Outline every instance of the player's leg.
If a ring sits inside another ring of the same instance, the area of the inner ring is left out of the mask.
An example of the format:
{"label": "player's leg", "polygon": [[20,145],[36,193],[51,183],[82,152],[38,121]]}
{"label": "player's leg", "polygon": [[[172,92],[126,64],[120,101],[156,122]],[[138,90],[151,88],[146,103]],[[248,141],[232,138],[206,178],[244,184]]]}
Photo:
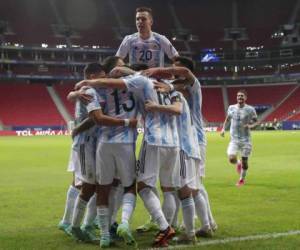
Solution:
{"label": "player's leg", "polygon": [[110,230],[110,218],[111,214],[109,208],[109,199],[111,187],[116,172],[116,168],[110,146],[111,144],[99,143],[97,147],[96,154],[96,169],[97,183],[98,183],[96,191],[97,193],[97,218],[101,234],[100,243],[100,247],[109,247],[112,242],[110,233],[109,228]]}
{"label": "player's leg", "polygon": [[181,204],[182,210],[183,220],[185,227],[185,233],[182,234],[176,239],[178,243],[195,243],[196,240],[195,235],[195,225],[194,221],[195,213],[195,205],[192,194],[192,190],[197,188],[196,182],[198,178],[197,171],[195,163],[195,159],[193,159],[187,156],[184,151],[181,150],[180,155],[180,167],[178,175],[180,176],[180,182],[179,186],[178,194]]}
{"label": "player's leg", "polygon": [[237,155],[239,151],[239,144],[237,142],[231,141],[228,146],[227,150],[228,158],[230,163],[235,165],[236,166],[236,170],[239,175],[241,173],[242,165],[241,161],[237,158]]}
{"label": "player's leg", "polygon": [[174,231],[169,225],[163,213],[161,206],[160,201],[153,191],[152,187],[156,186],[156,182],[159,174],[160,166],[160,148],[155,146],[149,146],[144,143],[142,147],[142,152],[143,152],[140,156],[138,167],[138,181],[137,185],[138,189],[138,193],[143,201],[145,207],[151,216],[158,225],[160,230],[156,236],[153,245],[155,247],[162,247],[168,246],[167,240],[173,236]]}
{"label": "player's leg", "polygon": [[77,198],[75,202],[73,214],[72,218],[72,222],[70,228],[68,228],[68,230],[73,237],[74,239],[82,241],[89,242],[97,239],[96,238],[96,237],[89,238],[81,229],[80,227],[86,210],[87,205],[91,197],[94,195],[95,191],[95,184],[91,184],[84,182],[83,182],[80,194]]}
{"label": "player's leg", "polygon": [[75,176],[75,165],[78,164],[79,160],[78,159],[77,154],[75,154],[73,149],[71,149],[70,157],[68,167],[68,171],[73,173],[73,178],[72,183],[69,188],[67,192],[67,194],[64,213],[63,217],[59,223],[58,226],[59,229],[66,232],[66,229],[70,226],[72,219],[73,212],[75,201],[80,192],[81,184],[81,182],[77,176]]}
{"label": "player's leg", "polygon": [[[199,180],[198,178],[199,189],[198,189],[200,194],[201,194],[204,199],[206,203],[206,208],[210,225],[211,229],[214,231],[218,230],[217,229],[217,225],[212,214],[209,198],[208,193],[204,185],[205,170],[206,160],[206,146],[205,144],[201,144],[199,145],[200,149],[200,153],[201,159],[199,162]],[[198,164],[197,162],[194,164]]]}
{"label": "player's leg", "polygon": [[239,187],[245,184],[245,179],[247,174],[248,166],[248,158],[250,155],[252,150],[252,146],[251,143],[241,143],[240,146],[240,150],[242,159],[242,163],[241,166],[242,166],[239,180],[236,185]]}
{"label": "player's leg", "polygon": [[134,211],[136,203],[136,177],[135,168],[136,164],[135,153],[134,145],[124,144],[114,145],[114,149],[113,151],[115,156],[114,159],[116,160],[117,172],[121,182],[122,186],[124,186],[124,192],[122,202],[122,209],[121,222],[117,229],[118,235],[122,237],[128,245],[132,245],[136,243],[132,235],[129,225],[129,221]]}
{"label": "player's leg", "polygon": [[[80,185],[75,185],[75,180],[73,180],[73,181],[69,188],[67,192],[64,214],[62,220],[59,222],[58,227],[60,230],[65,231],[71,225],[74,206],[76,200],[80,192],[81,184],[80,182]],[[73,179],[75,178],[73,174]]]}

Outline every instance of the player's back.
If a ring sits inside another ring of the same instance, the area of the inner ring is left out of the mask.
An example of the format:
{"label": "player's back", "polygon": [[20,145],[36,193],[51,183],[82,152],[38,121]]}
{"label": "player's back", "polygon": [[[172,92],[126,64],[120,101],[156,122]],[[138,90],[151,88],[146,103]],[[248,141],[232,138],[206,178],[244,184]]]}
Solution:
{"label": "player's back", "polygon": [[130,91],[135,95],[138,100],[139,106],[144,119],[145,125],[145,133],[144,137],[147,142],[152,145],[163,146],[167,146],[172,147],[179,146],[179,140],[177,131],[176,120],[175,116],[169,114],[158,112],[145,112],[145,101],[151,101],[163,105],[167,105],[171,104],[171,98],[169,94],[165,93],[161,93],[154,90],[153,80],[140,75],[135,75],[135,76],[124,79],[128,89]]}
{"label": "player's back", "polygon": [[[126,90],[110,89],[96,89],[99,96],[99,100],[103,113],[106,115],[114,117],[121,119],[129,119],[136,118],[138,111],[137,106],[137,102],[132,93],[130,93]],[[136,129],[125,126],[101,126],[100,136],[99,140],[102,142],[111,143],[134,143],[136,139],[137,134]]]}

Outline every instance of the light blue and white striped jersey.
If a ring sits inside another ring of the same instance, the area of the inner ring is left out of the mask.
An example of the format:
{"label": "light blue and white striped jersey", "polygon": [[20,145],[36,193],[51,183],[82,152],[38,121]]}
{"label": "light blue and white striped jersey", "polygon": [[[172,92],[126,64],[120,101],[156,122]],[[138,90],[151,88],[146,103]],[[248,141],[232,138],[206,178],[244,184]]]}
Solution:
{"label": "light blue and white striped jersey", "polygon": [[[127,119],[136,118],[137,112],[136,101],[132,93],[130,93],[126,90],[108,89],[99,88],[97,89],[89,88],[85,93],[93,97],[92,101],[87,105],[88,112],[90,112],[97,109],[101,109],[104,114],[109,116],[114,117],[121,119]],[[135,128],[131,128],[127,126],[101,126],[98,136],[99,136],[98,141],[105,143],[135,143],[137,135],[137,131]]]}
{"label": "light blue and white striped jersey", "polygon": [[[95,137],[97,132],[97,126],[93,126],[87,130],[75,136],[73,142],[72,146],[75,150],[76,149],[80,146],[79,145],[84,143],[88,140],[90,140],[90,137]],[[75,125],[77,125],[79,124],[88,117],[88,111],[86,106],[78,99],[77,98],[75,105]]]}
{"label": "light blue and white striped jersey", "polygon": [[201,159],[200,154],[200,150],[199,146],[197,133],[196,129],[192,124],[192,118],[187,100],[184,97],[181,93],[177,92],[177,93],[180,97],[180,98],[182,105],[182,114],[176,117],[178,130],[180,143],[180,149],[184,151],[188,156],[192,158]]}
{"label": "light blue and white striped jersey", "polygon": [[140,37],[138,33],[131,34],[126,36],[123,40],[116,54],[118,56],[124,59],[129,54],[129,64],[146,64],[150,67],[164,66],[164,53],[171,59],[174,57],[179,55],[177,51],[168,39],[164,36],[154,32],[151,32],[151,35],[149,39],[144,40]]}
{"label": "light blue and white striped jersey", "polygon": [[188,102],[190,109],[193,121],[193,125],[195,126],[197,132],[199,145],[200,144],[206,145],[206,138],[203,121],[202,110],[202,95],[201,86],[199,81],[196,77],[192,85],[187,85],[187,89],[190,95],[190,98],[188,98]]}
{"label": "light blue and white striped jersey", "polygon": [[242,107],[241,107],[237,104],[233,105],[230,105],[228,108],[227,114],[230,119],[231,123],[230,126],[230,130],[231,140],[237,142],[250,142],[251,138],[250,137],[250,130],[249,128],[245,128],[244,125],[251,123],[253,119],[257,118],[257,115],[255,109],[251,106],[246,104]]}
{"label": "light blue and white striped jersey", "polygon": [[145,122],[144,126],[145,128],[144,140],[150,145],[162,146],[169,147],[179,147],[179,140],[176,122],[176,116],[164,113],[154,112],[146,112],[144,103],[147,101],[151,101],[159,104],[166,105],[171,104],[171,96],[166,93],[159,93],[154,90],[153,85],[153,81],[150,79],[138,74],[134,74],[136,75],[123,79],[127,87],[127,89],[135,95],[139,101],[141,112]]}

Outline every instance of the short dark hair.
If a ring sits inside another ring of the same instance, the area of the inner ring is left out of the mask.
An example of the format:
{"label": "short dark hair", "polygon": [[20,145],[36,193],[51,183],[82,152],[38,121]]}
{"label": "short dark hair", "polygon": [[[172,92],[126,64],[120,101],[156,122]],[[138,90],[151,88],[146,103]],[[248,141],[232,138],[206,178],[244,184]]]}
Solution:
{"label": "short dark hair", "polygon": [[246,97],[247,95],[247,91],[244,89],[240,89],[236,92],[239,93],[243,93]]}
{"label": "short dark hair", "polygon": [[93,62],[95,63],[90,63],[85,66],[84,69],[84,75],[86,79],[87,75],[100,73],[100,72],[104,71],[104,70],[103,66],[99,63]]}
{"label": "short dark hair", "polygon": [[110,56],[106,58],[105,58],[103,62],[103,65],[105,73],[108,74],[112,69],[116,67],[118,60],[122,59],[121,57],[115,56]]}
{"label": "short dark hair", "polygon": [[195,68],[195,64],[193,60],[187,57],[181,56],[177,56],[179,57],[175,57],[174,62],[178,62],[183,66],[187,68],[191,71],[194,72]]}
{"label": "short dark hair", "polygon": [[130,68],[135,71],[139,71],[148,69],[150,67],[146,64],[131,64],[129,68]]}
{"label": "short dark hair", "polygon": [[151,17],[152,18],[153,18],[152,9],[151,8],[142,6],[143,7],[140,7],[136,8],[136,13],[141,12],[148,12]]}

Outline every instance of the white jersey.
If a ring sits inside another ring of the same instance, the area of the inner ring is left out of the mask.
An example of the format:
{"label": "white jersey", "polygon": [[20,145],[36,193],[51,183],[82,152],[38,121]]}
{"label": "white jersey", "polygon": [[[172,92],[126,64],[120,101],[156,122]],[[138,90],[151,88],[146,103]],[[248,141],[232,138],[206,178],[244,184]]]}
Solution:
{"label": "white jersey", "polygon": [[169,40],[164,36],[154,32],[151,32],[150,38],[144,40],[140,37],[138,33],[131,34],[126,36],[123,40],[116,54],[118,56],[124,59],[129,54],[129,64],[146,64],[150,67],[160,67],[164,66],[164,53],[171,59],[174,57],[179,55],[177,51],[173,46]]}
{"label": "white jersey", "polygon": [[230,131],[231,139],[232,141],[241,142],[249,142],[250,140],[250,130],[249,128],[245,128],[244,125],[249,124],[251,123],[253,119],[257,118],[257,115],[255,110],[252,106],[245,104],[242,108],[237,104],[233,105],[228,106],[227,116],[231,119]]}
{"label": "white jersey", "polygon": [[[75,136],[72,145],[73,149],[75,149],[79,148],[80,145],[83,144],[89,140],[90,140],[90,136],[93,136],[94,138],[96,131],[97,133],[97,126],[94,126],[89,129]],[[77,125],[87,118],[88,118],[88,111],[85,105],[79,100],[77,100],[75,104],[75,125]]]}
{"label": "white jersey", "polygon": [[[99,109],[106,115],[114,117],[121,119],[125,119],[136,118],[137,114],[136,101],[131,93],[129,93],[125,90],[107,89],[98,89],[88,88],[85,93],[93,97],[92,101],[87,105],[88,112]],[[99,130],[98,137],[99,135],[98,141],[104,143],[133,143],[136,141],[137,133],[136,129],[124,126],[101,126]]]}
{"label": "white jersey", "polygon": [[195,127],[192,124],[192,117],[190,111],[189,106],[186,100],[181,93],[177,92],[180,97],[180,98],[182,105],[182,114],[176,117],[179,136],[180,144],[180,149],[184,151],[189,157],[193,158],[200,159],[200,151],[197,134]]}
{"label": "white jersey", "polygon": [[142,114],[145,122],[145,131],[144,140],[150,145],[162,146],[167,147],[179,147],[179,139],[177,129],[176,121],[176,117],[173,115],[157,112],[146,112],[143,104],[147,101],[151,101],[163,105],[167,105],[171,104],[171,96],[166,93],[159,93],[154,90],[152,80],[136,73],[134,76],[127,77],[123,79],[126,85],[128,90],[132,92],[137,98],[139,100],[140,108]]}
{"label": "white jersey", "polygon": [[203,124],[202,107],[202,95],[201,86],[199,81],[196,77],[195,80],[193,84],[186,87],[190,95],[190,98],[188,98],[188,103],[190,108],[193,124],[195,127],[197,132],[198,140],[199,144],[203,144],[206,145],[206,139],[205,132]]}

